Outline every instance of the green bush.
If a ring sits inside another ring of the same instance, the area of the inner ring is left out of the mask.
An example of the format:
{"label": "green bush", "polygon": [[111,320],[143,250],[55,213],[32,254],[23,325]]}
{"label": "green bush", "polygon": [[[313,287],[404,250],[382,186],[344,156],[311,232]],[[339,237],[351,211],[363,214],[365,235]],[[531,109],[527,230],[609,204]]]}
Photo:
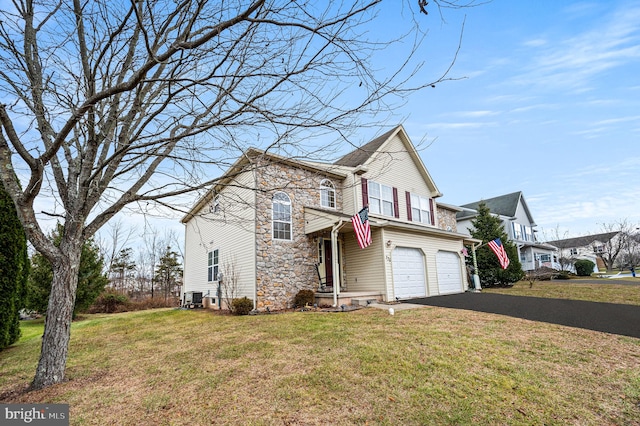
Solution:
{"label": "green bush", "polygon": [[315,302],[315,295],[314,291],[310,290],[300,290],[296,295],[294,299],[294,305],[298,307],[303,307],[307,305],[312,306]]}
{"label": "green bush", "polygon": [[562,280],[568,280],[570,277],[570,272],[568,271],[566,271],[562,270],[564,271],[560,271],[555,275],[555,279]]}
{"label": "green bush", "polygon": [[589,276],[593,273],[595,264],[592,261],[584,259],[580,259],[575,262],[575,266],[577,275],[580,276]]}
{"label": "green bush", "polygon": [[232,300],[232,313],[239,315],[248,315],[253,309],[253,301],[244,296],[243,298],[236,298]]}

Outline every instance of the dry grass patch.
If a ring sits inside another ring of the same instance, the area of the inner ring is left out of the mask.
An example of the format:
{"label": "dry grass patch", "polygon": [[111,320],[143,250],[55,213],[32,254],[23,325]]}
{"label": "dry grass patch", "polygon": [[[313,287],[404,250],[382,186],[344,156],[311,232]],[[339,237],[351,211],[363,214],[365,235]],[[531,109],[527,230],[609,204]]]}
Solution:
{"label": "dry grass patch", "polygon": [[[578,424],[583,425],[640,424],[640,340],[631,338],[488,314],[429,307],[389,315],[384,311],[371,308],[348,313],[297,313],[243,317],[217,316],[205,311],[164,310],[89,317],[73,327],[67,382],[38,392],[5,394],[3,402],[65,402],[70,404],[72,425],[207,424],[299,425],[350,424]],[[32,336],[0,355],[0,393],[24,388],[34,372],[39,338]]]}
{"label": "dry grass patch", "polygon": [[607,282],[603,279],[603,284],[584,283],[576,282],[577,280],[540,281],[535,283],[531,289],[529,283],[525,281],[516,282],[512,288],[485,288],[482,292],[514,295],[577,300],[623,304],[640,305],[640,285],[633,285],[615,284]]}

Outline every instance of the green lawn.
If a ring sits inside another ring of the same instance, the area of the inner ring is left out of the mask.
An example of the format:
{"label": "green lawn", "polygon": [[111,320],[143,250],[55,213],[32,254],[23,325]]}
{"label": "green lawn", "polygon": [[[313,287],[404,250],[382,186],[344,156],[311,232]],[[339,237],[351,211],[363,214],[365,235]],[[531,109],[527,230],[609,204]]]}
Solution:
{"label": "green lawn", "polygon": [[638,285],[633,285],[615,284],[615,280],[602,279],[602,283],[585,283],[579,279],[571,280],[536,281],[531,288],[530,283],[526,281],[520,281],[510,288],[489,288],[483,289],[483,292],[508,294],[515,295],[567,299],[624,304],[640,305],[640,278],[636,278]]}
{"label": "green lawn", "polygon": [[9,402],[69,403],[72,425],[218,424],[291,425],[361,424],[392,425],[457,424],[562,425],[640,424],[640,339],[619,336],[481,313],[427,307],[390,314],[374,307],[347,313],[294,313],[239,317],[223,316],[204,311],[161,310],[90,316],[73,324],[66,382],[38,392],[23,393],[34,373],[40,347],[41,322],[23,322],[23,339],[0,354],[0,401]]}

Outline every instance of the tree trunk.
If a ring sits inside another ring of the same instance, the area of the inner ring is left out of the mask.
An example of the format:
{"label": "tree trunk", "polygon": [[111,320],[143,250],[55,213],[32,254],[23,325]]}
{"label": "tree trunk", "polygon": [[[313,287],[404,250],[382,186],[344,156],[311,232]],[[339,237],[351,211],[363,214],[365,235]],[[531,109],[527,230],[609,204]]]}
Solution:
{"label": "tree trunk", "polygon": [[78,281],[78,274],[79,260],[82,246],[80,244],[77,250],[64,250],[65,255],[53,262],[53,276],[52,285],[46,317],[41,353],[35,376],[31,385],[31,389],[41,389],[50,385],[62,382],[64,377],[70,338],[70,331]]}

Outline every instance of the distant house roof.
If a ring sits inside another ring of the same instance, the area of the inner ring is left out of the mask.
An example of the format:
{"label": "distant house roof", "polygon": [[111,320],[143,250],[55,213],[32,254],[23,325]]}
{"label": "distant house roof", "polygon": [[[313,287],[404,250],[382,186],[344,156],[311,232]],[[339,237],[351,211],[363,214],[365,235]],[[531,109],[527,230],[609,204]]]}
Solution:
{"label": "distant house roof", "polygon": [[549,241],[546,243],[556,247],[565,249],[570,248],[585,247],[590,245],[596,242],[600,242],[604,243],[607,242],[620,233],[616,231],[617,232],[612,232],[597,234],[592,235],[559,240]]}
{"label": "distant house roof", "polygon": [[397,131],[400,126],[397,126],[392,129],[362,146],[357,148],[344,156],[335,162],[333,163],[336,165],[351,167],[356,167],[359,165],[363,165],[389,138],[393,134]]}
{"label": "distant house roof", "polygon": [[463,210],[456,215],[458,220],[470,218],[476,216],[480,204],[483,203],[488,207],[491,213],[507,217],[515,217],[519,202],[521,202],[532,226],[536,225],[526,203],[521,191],[511,193],[462,205]]}

